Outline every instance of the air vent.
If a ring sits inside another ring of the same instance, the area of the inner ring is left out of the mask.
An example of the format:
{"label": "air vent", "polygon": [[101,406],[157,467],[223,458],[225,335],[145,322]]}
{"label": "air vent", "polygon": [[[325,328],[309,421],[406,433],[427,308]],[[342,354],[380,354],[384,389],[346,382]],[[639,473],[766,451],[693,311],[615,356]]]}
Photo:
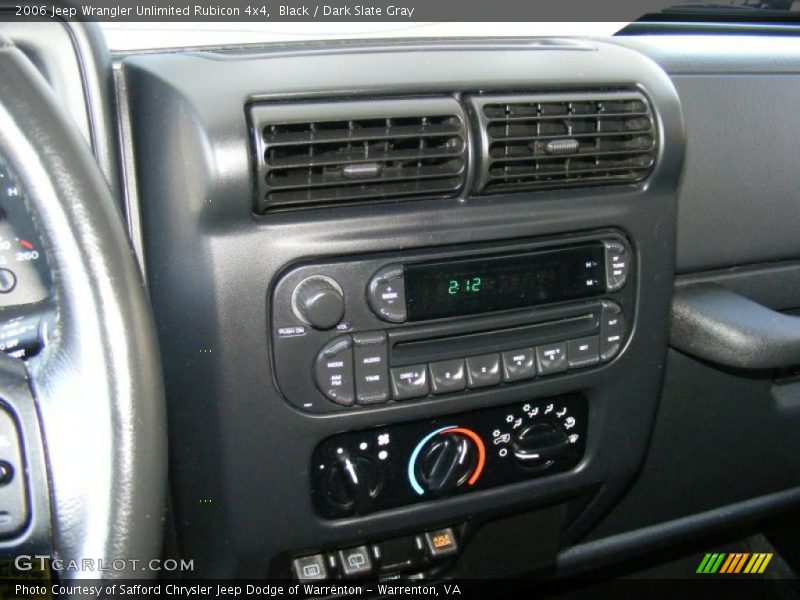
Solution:
{"label": "air vent", "polygon": [[323,206],[420,198],[439,198],[457,196],[464,187],[467,160],[465,119],[461,106],[450,97],[417,99],[262,105],[251,106],[251,117],[256,140],[258,187],[256,212],[263,213],[275,210],[299,209]]}
{"label": "air vent", "polygon": [[652,112],[644,95],[633,92],[587,94],[520,96],[487,96],[473,97],[472,102],[482,130],[481,166],[477,191],[486,194],[555,188],[634,183],[645,179],[653,168],[656,154],[656,134]]}

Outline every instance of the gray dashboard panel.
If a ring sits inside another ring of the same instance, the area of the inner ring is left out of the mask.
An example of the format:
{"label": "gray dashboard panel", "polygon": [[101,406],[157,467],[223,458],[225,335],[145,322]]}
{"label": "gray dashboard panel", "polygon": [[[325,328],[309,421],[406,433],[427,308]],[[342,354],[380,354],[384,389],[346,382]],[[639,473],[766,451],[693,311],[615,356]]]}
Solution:
{"label": "gray dashboard panel", "polygon": [[[682,165],[684,140],[682,114],[672,84],[654,63],[634,52],[608,44],[543,49],[539,44],[502,42],[494,50],[485,43],[434,44],[427,48],[350,47],[338,53],[334,50],[133,55],[121,62],[129,96],[151,296],[158,316],[170,410],[171,473],[180,544],[205,576],[261,576],[275,555],[395,535],[513,505],[531,508],[604,482],[603,490],[584,518],[593,523],[632,477],[644,456],[664,366],[673,271],[676,187]],[[274,386],[267,329],[268,290],[279,273],[293,261],[434,246],[506,240],[604,228],[619,227],[633,242],[637,256],[639,289],[632,337],[624,354],[603,369],[542,382],[522,397],[510,387],[443,402],[433,400],[322,417],[301,414],[289,407]],[[259,218],[252,215],[253,185],[245,104],[257,100],[385,96],[404,97],[435,93],[573,90],[638,87],[652,100],[658,115],[659,137],[666,142],[652,177],[644,185],[314,210]],[[336,522],[324,522],[313,516],[308,489],[309,456],[320,439],[338,432],[440,415],[577,390],[585,391],[590,403],[589,443],[585,459],[574,472],[463,496]]]}
{"label": "gray dashboard panel", "polygon": [[644,37],[618,38],[618,43],[646,53],[669,72],[683,103],[687,125],[687,160],[679,199],[678,222],[677,271],[685,273],[800,257],[800,239],[795,218],[800,204],[800,172],[796,140],[800,134],[800,121],[794,100],[800,96],[800,41],[791,37],[743,36],[649,36]]}

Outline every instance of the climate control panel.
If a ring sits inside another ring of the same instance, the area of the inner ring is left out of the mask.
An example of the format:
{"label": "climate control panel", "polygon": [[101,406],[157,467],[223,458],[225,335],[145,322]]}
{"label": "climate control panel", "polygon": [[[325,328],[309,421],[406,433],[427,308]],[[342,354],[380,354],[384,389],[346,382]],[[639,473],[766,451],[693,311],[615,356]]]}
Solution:
{"label": "climate control panel", "polygon": [[339,434],[322,442],[314,452],[311,467],[311,488],[315,509],[322,517],[335,518],[366,514],[390,508],[462,494],[539,477],[571,469],[581,461],[585,446],[587,410],[585,397],[578,395],[568,395],[419,421]]}

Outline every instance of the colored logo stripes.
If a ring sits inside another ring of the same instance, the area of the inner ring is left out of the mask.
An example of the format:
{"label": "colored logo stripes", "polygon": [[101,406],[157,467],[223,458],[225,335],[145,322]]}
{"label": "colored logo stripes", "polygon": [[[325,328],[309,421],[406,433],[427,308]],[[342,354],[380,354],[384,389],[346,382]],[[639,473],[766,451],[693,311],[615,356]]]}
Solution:
{"label": "colored logo stripes", "polygon": [[759,574],[764,573],[773,556],[773,553],[706,553],[696,571],[699,574]]}

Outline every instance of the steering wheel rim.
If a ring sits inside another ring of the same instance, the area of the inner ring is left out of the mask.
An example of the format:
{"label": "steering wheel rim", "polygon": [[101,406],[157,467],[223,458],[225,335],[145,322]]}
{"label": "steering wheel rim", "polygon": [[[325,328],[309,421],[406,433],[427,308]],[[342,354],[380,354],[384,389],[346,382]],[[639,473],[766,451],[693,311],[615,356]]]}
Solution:
{"label": "steering wheel rim", "polygon": [[[114,198],[84,139],[70,121],[41,75],[19,49],[0,39],[0,154],[24,189],[31,214],[39,230],[52,274],[58,325],[45,351],[28,362],[28,375],[38,411],[49,475],[54,554],[63,560],[116,566],[111,571],[71,570],[60,573],[61,578],[138,577],[153,575],[138,566],[160,556],[166,491],[166,423],[162,374],[150,304]],[[33,494],[48,493],[34,488]],[[127,559],[121,569],[119,559]]]}

